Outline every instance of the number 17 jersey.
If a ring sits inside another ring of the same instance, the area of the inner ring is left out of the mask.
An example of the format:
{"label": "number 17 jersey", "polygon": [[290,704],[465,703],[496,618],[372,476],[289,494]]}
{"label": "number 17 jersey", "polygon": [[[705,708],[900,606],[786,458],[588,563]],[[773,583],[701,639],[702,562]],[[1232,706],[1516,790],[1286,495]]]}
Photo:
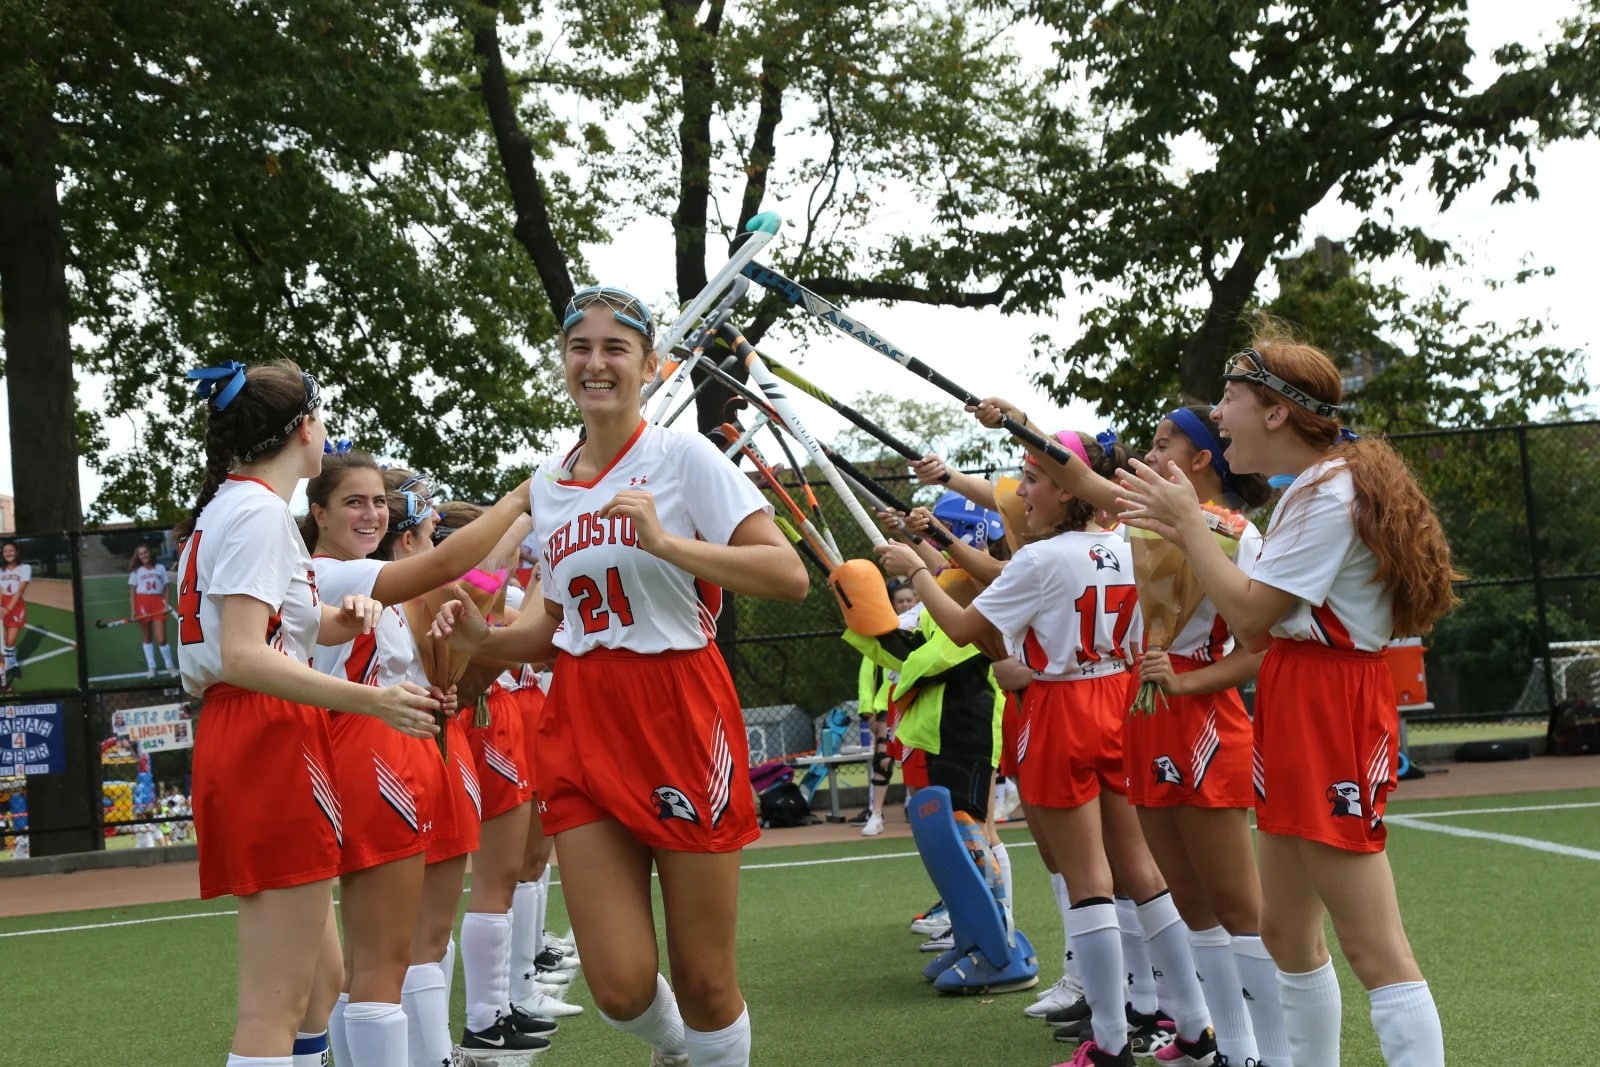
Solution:
{"label": "number 17 jersey", "polygon": [[725,545],[739,524],[756,511],[770,512],[770,506],[745,476],[705,438],[642,423],[612,463],[590,482],[573,480],[569,471],[578,451],[546,460],[535,474],[530,492],[543,595],[561,605],[563,621],[553,640],[557,648],[576,656],[596,648],[623,649],[640,653],[699,649],[712,639],[721,604],[721,590],[641,549],[632,520],[616,515],[602,518],[601,511],[620,491],[650,491],[661,526],[669,534]]}

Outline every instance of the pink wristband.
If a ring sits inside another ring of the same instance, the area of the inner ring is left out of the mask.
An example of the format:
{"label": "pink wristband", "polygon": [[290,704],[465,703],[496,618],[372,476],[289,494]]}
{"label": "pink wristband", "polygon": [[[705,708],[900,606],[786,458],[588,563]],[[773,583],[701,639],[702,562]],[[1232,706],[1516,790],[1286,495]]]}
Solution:
{"label": "pink wristband", "polygon": [[505,583],[507,572],[501,569],[493,573],[487,572],[480,568],[475,567],[462,577],[463,581],[487,593],[497,593]]}

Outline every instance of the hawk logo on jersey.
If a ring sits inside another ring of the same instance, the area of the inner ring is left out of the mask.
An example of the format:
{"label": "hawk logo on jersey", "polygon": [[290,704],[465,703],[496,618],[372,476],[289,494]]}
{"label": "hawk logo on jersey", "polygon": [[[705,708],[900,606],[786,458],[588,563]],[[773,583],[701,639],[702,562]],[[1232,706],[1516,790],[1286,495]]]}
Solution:
{"label": "hawk logo on jersey", "polygon": [[700,824],[700,818],[693,804],[685,794],[675,787],[665,785],[655,789],[651,795],[651,800],[656,804],[658,817],[661,821],[676,818],[688,821],[696,825]]}
{"label": "hawk logo on jersey", "polygon": [[1362,817],[1363,813],[1360,787],[1352,781],[1344,780],[1329,786],[1326,792],[1326,799],[1332,803],[1332,816],[1342,816]]}
{"label": "hawk logo on jersey", "polygon": [[1152,761],[1152,769],[1158,784],[1171,784],[1180,786],[1184,784],[1182,773],[1168,755],[1162,755]]}
{"label": "hawk logo on jersey", "polygon": [[1096,543],[1089,551],[1089,557],[1095,561],[1097,571],[1109,568],[1120,573],[1120,563],[1116,556],[1105,546]]}

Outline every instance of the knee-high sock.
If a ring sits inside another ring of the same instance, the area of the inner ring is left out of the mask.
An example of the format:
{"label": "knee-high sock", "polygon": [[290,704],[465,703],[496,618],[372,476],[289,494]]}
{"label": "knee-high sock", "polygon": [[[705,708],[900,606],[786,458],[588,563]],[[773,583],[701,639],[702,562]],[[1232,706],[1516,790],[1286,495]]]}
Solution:
{"label": "knee-high sock", "polygon": [[1014,884],[1011,863],[1007,847],[1004,842],[998,842],[990,847],[1000,870],[1001,882],[1004,889],[1008,915],[1008,930],[1014,930],[1014,915],[1010,914],[1014,898]]}
{"label": "knee-high sock", "polygon": [[751,1031],[747,1006],[732,1024],[720,1031],[704,1032],[685,1027],[685,1039],[689,1060],[693,1067],[750,1067]]}
{"label": "knee-high sock", "polygon": [[1444,1067],[1445,1061],[1442,1029],[1436,1005],[1425,981],[1389,985],[1369,991],[1372,1020],[1386,1064],[1390,1067]]}
{"label": "knee-high sock", "polygon": [[537,882],[540,888],[537,898],[537,915],[536,930],[538,937],[538,943],[536,947],[536,954],[543,951],[545,944],[545,930],[547,926],[549,905],[551,889],[551,872],[547,863]]}
{"label": "knee-high sock", "polygon": [[1292,1055],[1286,1031],[1275,964],[1258,934],[1240,934],[1232,937],[1232,947],[1242,984],[1245,1003],[1250,1015],[1260,1060],[1269,1067],[1292,1063]]}
{"label": "knee-high sock", "polygon": [[349,994],[341,991],[330,1014],[329,1029],[330,1046],[336,1065],[349,1065],[352,1060],[351,1051],[346,1038],[346,1028],[345,1013],[349,1000]]}
{"label": "knee-high sock", "polygon": [[466,1025],[469,1030],[482,1031],[493,1025],[498,1015],[506,1010],[509,1003],[509,986],[507,978],[507,967],[510,951],[510,921],[504,913],[485,913],[469,912],[464,916],[461,932],[461,953],[465,985],[467,1009]]}
{"label": "knee-high sock", "polygon": [[1110,1053],[1120,1051],[1127,1042],[1127,1019],[1124,1009],[1124,967],[1116,908],[1104,898],[1086,898],[1069,911],[1068,920],[1073,949],[1084,984],[1084,994],[1090,1009],[1095,1041]]}
{"label": "knee-high sock", "polygon": [[402,989],[402,1004],[407,1018],[409,1067],[438,1067],[449,1062],[452,1046],[452,1035],[449,1023],[449,1007],[443,974],[438,963],[412,965],[407,971]]}
{"label": "knee-high sock", "polygon": [[150,643],[142,643],[142,650],[143,654],[148,670],[153,672],[155,664],[154,646]]}
{"label": "knee-high sock", "polygon": [[444,956],[438,961],[445,980],[445,995],[446,1003],[450,1002],[453,991],[453,985],[456,969],[455,965],[457,956],[457,941],[453,934],[448,938]]}
{"label": "knee-high sock", "polygon": [[517,883],[513,895],[511,914],[511,947],[509,955],[509,980],[510,998],[514,1001],[521,1001],[530,997],[534,990],[539,934],[539,915],[538,898],[542,893],[542,887],[538,881]]}
{"label": "knee-high sock", "polygon": [[1188,929],[1177,910],[1169,892],[1163,893],[1139,905],[1137,909],[1147,948],[1157,975],[1158,995],[1162,1010],[1169,1013],[1177,1025],[1179,1034],[1186,1040],[1197,1041],[1212,1022],[1200,984],[1188,938]]}
{"label": "knee-high sock", "polygon": [[159,649],[165,666],[170,671],[174,668],[173,656],[170,645],[162,644],[157,646]]}
{"label": "knee-high sock", "polygon": [[329,1038],[326,1030],[319,1033],[311,1034],[297,1031],[292,1059],[293,1067],[329,1067]]}
{"label": "knee-high sock", "polygon": [[1341,993],[1331,960],[1318,969],[1304,973],[1278,972],[1278,984],[1293,1067],[1339,1067],[1342,1012]]}
{"label": "knee-high sock", "polygon": [[975,864],[999,906],[1008,940],[1012,940],[1014,929],[1011,902],[1006,890],[1002,869],[994,852],[984,835],[983,826],[965,812],[956,812],[954,817],[958,830]]}
{"label": "knee-high sock", "polygon": [[1125,996],[1136,1012],[1147,1015],[1155,1013],[1160,1009],[1154,969],[1146,948],[1136,903],[1129,898],[1117,897],[1115,902],[1119,923],[1127,986]]}
{"label": "knee-high sock", "polygon": [[601,1012],[601,1017],[614,1028],[637,1037],[666,1054],[682,1055],[686,1053],[685,1027],[678,1009],[675,997],[665,977],[658,974],[656,995],[650,1006],[639,1016],[630,1020],[616,1020]]}
{"label": "knee-high sock", "polygon": [[1063,960],[1063,974],[1069,977],[1082,990],[1082,980],[1071,947],[1070,926],[1068,915],[1071,909],[1071,904],[1066,881],[1062,875],[1058,873],[1051,875],[1052,888],[1063,926],[1065,946]]}
{"label": "knee-high sock", "polygon": [[1202,981],[1201,988],[1215,1028],[1218,1049],[1231,1063],[1244,1065],[1248,1060],[1259,1060],[1260,1056],[1245,1003],[1242,984],[1231,946],[1232,938],[1221,925],[1209,929],[1189,932],[1189,939],[1197,971]]}
{"label": "knee-high sock", "polygon": [[397,1067],[407,1061],[407,1020],[400,1004],[376,1002],[351,1002],[346,1007],[346,1034],[351,1054],[350,1067]]}
{"label": "knee-high sock", "polygon": [[230,1052],[225,1067],[294,1067],[292,1057],[247,1057],[236,1054]]}

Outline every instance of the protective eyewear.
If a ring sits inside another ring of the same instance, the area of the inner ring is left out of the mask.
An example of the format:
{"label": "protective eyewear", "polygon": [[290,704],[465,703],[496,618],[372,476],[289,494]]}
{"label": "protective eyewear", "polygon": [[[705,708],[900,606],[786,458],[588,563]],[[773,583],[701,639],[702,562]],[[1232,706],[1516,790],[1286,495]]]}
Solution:
{"label": "protective eyewear", "polygon": [[414,492],[407,491],[402,494],[406,503],[405,515],[398,518],[391,518],[389,529],[391,533],[401,533],[414,527],[431,517],[438,521],[444,517],[432,507],[431,503],[426,497]]}
{"label": "protective eyewear", "polygon": [[654,323],[652,314],[644,301],[622,289],[604,286],[592,286],[579,291],[569,301],[563,320],[563,331],[570,331],[581,319],[588,308],[596,304],[601,304],[610,309],[616,321],[636,330],[653,340]]}
{"label": "protective eyewear", "polygon": [[[1265,386],[1320,417],[1337,419],[1342,411],[1338,405],[1319,400],[1268,370],[1260,353],[1253,349],[1248,349],[1237,354],[1233,359],[1230,370],[1225,372],[1223,376],[1225,382],[1247,382]],[[1249,369],[1240,369],[1242,364],[1247,364]]]}

